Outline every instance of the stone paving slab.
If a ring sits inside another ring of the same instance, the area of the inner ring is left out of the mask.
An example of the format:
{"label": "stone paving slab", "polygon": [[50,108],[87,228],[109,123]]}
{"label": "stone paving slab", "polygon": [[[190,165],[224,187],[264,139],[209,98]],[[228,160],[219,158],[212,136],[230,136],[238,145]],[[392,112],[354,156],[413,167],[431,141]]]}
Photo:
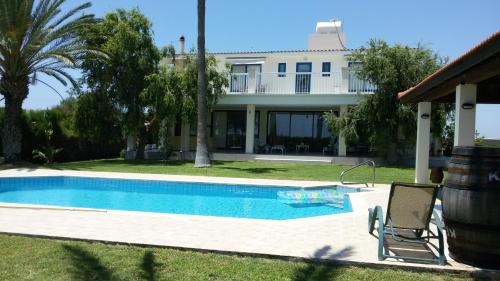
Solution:
{"label": "stone paving slab", "polygon": [[[429,268],[473,271],[477,269],[456,262],[449,258],[449,265],[443,266],[400,262],[393,260],[377,261],[377,238],[367,232],[368,208],[377,205],[386,206],[389,192],[389,185],[378,185],[373,189],[366,189],[370,191],[350,194],[353,212],[348,213],[279,221],[154,213],[70,208],[43,208],[39,206],[16,204],[0,204],[0,232],[77,239],[186,248],[226,252],[245,253],[349,262]],[[320,185],[335,185],[339,182],[291,181],[259,179],[226,178],[96,172],[16,169],[0,171],[0,177],[53,176],[75,176],[140,179],[221,183],[308,187]]]}

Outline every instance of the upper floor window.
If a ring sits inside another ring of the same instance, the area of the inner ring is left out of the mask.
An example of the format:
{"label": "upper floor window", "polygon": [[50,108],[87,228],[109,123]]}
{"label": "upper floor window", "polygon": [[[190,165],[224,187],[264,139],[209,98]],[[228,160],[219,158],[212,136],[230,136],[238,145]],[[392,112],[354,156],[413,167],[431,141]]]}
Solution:
{"label": "upper floor window", "polygon": [[286,74],[286,63],[278,63],[278,77],[284,77],[286,76],[285,72]]}
{"label": "upper floor window", "polygon": [[331,73],[331,63],[329,62],[323,62],[322,65],[322,76],[325,77],[330,77]]}

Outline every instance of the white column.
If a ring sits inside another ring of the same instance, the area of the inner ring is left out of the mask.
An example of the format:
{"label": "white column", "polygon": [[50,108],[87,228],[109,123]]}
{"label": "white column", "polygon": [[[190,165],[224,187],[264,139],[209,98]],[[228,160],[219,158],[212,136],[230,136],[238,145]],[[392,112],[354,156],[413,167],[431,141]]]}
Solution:
{"label": "white column", "polygon": [[475,128],[476,106],[477,89],[477,85],[473,84],[466,84],[462,85],[458,85],[456,88],[455,120],[454,146],[473,146],[475,138]]}
{"label": "white column", "polygon": [[247,109],[246,114],[247,114],[246,123],[246,147],[245,152],[249,154],[254,153],[254,144],[255,132],[254,134],[255,128],[255,105],[247,105]]}
{"label": "white column", "polygon": [[181,125],[181,135],[180,150],[184,151],[182,152],[186,152],[190,151],[190,123],[188,122],[183,122]]}
{"label": "white column", "polygon": [[430,137],[431,104],[430,102],[418,102],[417,129],[416,155],[415,170],[415,183],[428,183],[429,173],[428,175],[429,165]]}
{"label": "white column", "polygon": [[[346,152],[347,150],[347,149],[344,136],[343,136],[340,134],[339,133],[338,140],[338,156],[344,156],[344,158],[347,154]],[[348,109],[348,105],[341,105],[340,108],[339,116],[341,116],[341,117],[346,113]]]}

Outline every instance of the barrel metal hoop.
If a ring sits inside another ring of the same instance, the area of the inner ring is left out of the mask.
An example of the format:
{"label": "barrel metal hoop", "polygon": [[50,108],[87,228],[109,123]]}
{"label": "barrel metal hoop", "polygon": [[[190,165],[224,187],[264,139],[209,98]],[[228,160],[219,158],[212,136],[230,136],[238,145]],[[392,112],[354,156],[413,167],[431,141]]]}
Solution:
{"label": "barrel metal hoop", "polygon": [[455,220],[447,218],[443,214],[443,218],[445,222],[445,224],[447,228],[452,227],[455,225],[465,226],[468,228],[475,228],[473,229],[479,232],[482,230],[500,230],[500,226],[496,226],[479,224],[467,223],[459,222]]}
{"label": "barrel metal hoop", "polygon": [[472,184],[467,185],[459,184],[447,181],[445,183],[445,187],[452,189],[464,190],[482,192],[495,192],[495,193],[499,192],[499,188],[498,185],[487,185],[477,186],[477,184],[471,185]]}

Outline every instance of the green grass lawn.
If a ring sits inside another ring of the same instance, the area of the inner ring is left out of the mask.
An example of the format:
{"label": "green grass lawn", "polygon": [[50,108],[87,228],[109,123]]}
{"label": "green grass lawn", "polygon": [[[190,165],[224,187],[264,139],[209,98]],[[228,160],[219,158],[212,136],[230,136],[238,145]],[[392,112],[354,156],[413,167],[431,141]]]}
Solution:
{"label": "green grass lawn", "polygon": [[[193,162],[145,160],[139,161],[126,161],[122,159],[110,159],[106,160],[99,160],[53,164],[44,166],[45,168],[96,171],[164,174],[181,175],[215,176],[222,177],[262,178],[271,179],[304,180],[339,181],[341,171],[350,167],[343,165],[319,164],[283,163],[261,162],[243,162],[215,161],[212,167],[204,169],[199,169],[193,168]],[[388,183],[395,181],[414,182],[414,168],[388,167],[377,167],[376,172],[376,183]],[[344,178],[347,181],[371,181],[371,168],[367,167],[363,167],[354,171]]]}
{"label": "green grass lawn", "polygon": [[84,281],[97,280],[168,280],[182,281],[215,280],[239,280],[243,281],[260,280],[320,281],[333,280],[472,280],[469,275],[462,274],[415,272],[398,269],[376,269],[361,267],[331,265],[248,257],[243,257],[167,249],[129,246],[82,242],[52,240],[14,236],[0,235],[0,279],[4,281],[25,280],[80,280]]}
{"label": "green grass lawn", "polygon": [[[168,249],[140,247],[81,242],[52,240],[14,236],[0,235],[0,280],[172,280],[180,281],[215,280],[288,280],[292,281],[307,280],[412,280],[472,280],[470,276],[444,273],[415,272],[398,269],[377,269],[354,266],[343,266],[259,258],[242,257]],[[95,171],[101,171],[212,176],[279,179],[339,181],[340,172],[350,166],[323,164],[302,164],[259,162],[214,162],[212,168],[202,169],[195,169],[192,162],[136,161],[126,161],[122,159],[110,159],[45,165],[44,168]],[[376,179],[377,183],[389,183],[394,180],[413,182],[414,170],[409,168],[389,167],[378,167]],[[371,178],[371,170],[365,167],[355,172],[346,179],[350,181],[365,181]],[[2,165],[0,169],[25,167],[32,168],[41,167],[36,165],[22,164],[14,166]]]}

